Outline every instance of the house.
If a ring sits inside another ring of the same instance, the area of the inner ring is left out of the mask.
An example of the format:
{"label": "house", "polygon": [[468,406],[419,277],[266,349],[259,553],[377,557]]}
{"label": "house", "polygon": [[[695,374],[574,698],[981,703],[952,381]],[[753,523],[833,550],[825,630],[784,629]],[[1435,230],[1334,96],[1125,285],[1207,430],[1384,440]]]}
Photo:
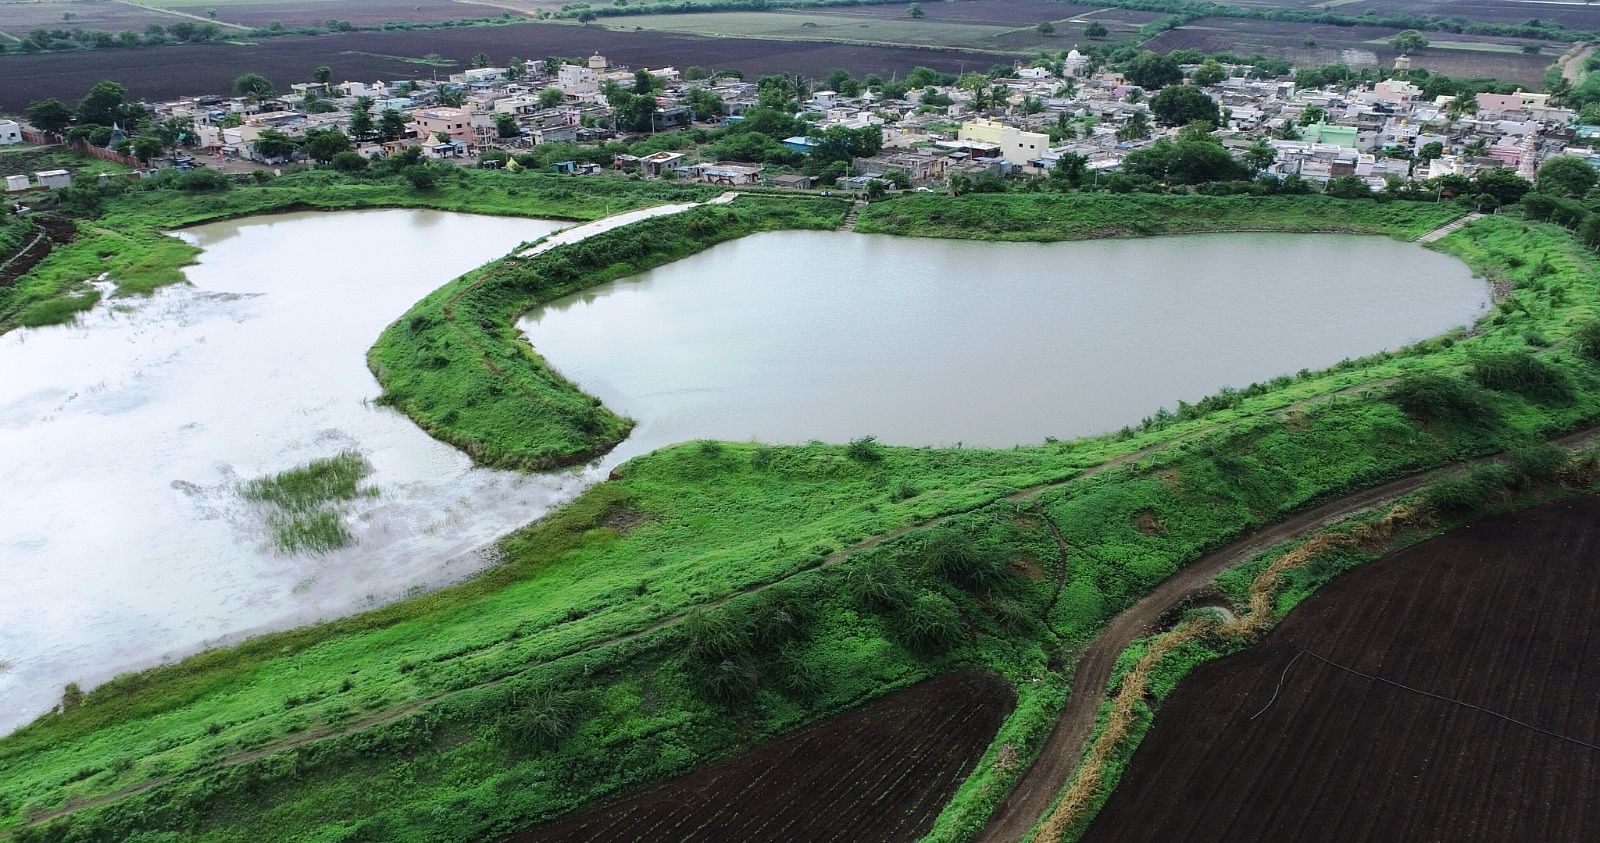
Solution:
{"label": "house", "polygon": [[13,175],[5,177],[6,192],[16,192],[25,191],[30,188],[30,179],[25,175]]}
{"label": "house", "polygon": [[467,153],[468,145],[466,141],[452,139],[448,141],[426,141],[420,145],[425,157],[431,159],[443,159],[464,157]]}
{"label": "house", "polygon": [[660,177],[665,173],[671,170],[675,170],[685,158],[685,154],[665,151],[659,151],[643,157],[638,160],[639,169],[645,175],[651,177]]}
{"label": "house", "polygon": [[0,145],[8,145],[19,144],[23,142],[20,123],[12,120],[0,120]]}
{"label": "house", "polygon": [[68,170],[62,169],[35,172],[34,176],[38,187],[48,189],[55,189],[68,187],[71,183],[71,176]]}
{"label": "house", "polygon": [[590,67],[566,64],[561,65],[558,70],[556,83],[566,96],[578,96],[597,93],[600,89],[600,75],[592,66],[594,62],[592,58]]}
{"label": "house", "polygon": [[719,162],[708,164],[698,164],[688,169],[690,175],[697,180],[711,184],[728,185],[754,185],[758,183],[762,169],[761,165],[750,165]]}
{"label": "house", "polygon": [[988,119],[977,119],[961,124],[957,140],[991,144],[999,147],[999,156],[1009,164],[1023,168],[1050,148],[1049,136],[1043,133],[1026,131]]}
{"label": "house", "polygon": [[783,145],[792,151],[803,154],[809,155],[816,147],[816,143],[809,138],[802,136],[794,136],[782,140]]}
{"label": "house", "polygon": [[411,113],[418,137],[431,138],[443,134],[455,140],[471,143],[474,139],[474,127],[471,113],[462,108],[441,107],[437,108],[420,109]]}
{"label": "house", "polygon": [[805,190],[812,189],[815,185],[817,180],[813,176],[794,174],[796,175],[781,175],[771,178],[774,186],[787,189]]}
{"label": "house", "polygon": [[1316,123],[1301,128],[1301,135],[1303,141],[1314,144],[1326,144],[1351,149],[1357,149],[1357,129],[1353,126],[1332,125],[1324,123]]}

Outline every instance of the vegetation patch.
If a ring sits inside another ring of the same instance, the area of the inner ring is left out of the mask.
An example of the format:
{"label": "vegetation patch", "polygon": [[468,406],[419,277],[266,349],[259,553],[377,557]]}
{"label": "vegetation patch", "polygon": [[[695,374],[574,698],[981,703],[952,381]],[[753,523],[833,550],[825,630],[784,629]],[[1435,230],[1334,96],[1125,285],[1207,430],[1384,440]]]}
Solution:
{"label": "vegetation patch", "polygon": [[274,545],[281,554],[324,553],[349,545],[354,540],[343,520],[344,505],[361,497],[376,497],[379,489],[360,484],[373,471],[370,463],[356,451],[344,451],[332,457],[310,461],[306,465],[248,482],[241,489],[242,498],[265,506]]}

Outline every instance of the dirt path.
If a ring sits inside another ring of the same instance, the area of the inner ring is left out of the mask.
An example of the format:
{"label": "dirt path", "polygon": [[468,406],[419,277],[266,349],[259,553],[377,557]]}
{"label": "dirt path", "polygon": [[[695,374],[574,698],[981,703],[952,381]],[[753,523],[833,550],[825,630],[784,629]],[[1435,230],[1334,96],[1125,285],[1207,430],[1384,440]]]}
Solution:
{"label": "dirt path", "polygon": [[[1111,671],[1118,656],[1138,637],[1148,632],[1164,613],[1191,595],[1210,586],[1216,575],[1282,542],[1298,538],[1412,492],[1440,474],[1454,470],[1456,466],[1446,466],[1390,482],[1307,510],[1286,520],[1251,532],[1187,565],[1109,623],[1081,655],[1074,669],[1069,700],[1039,755],[975,840],[981,843],[1021,840],[1064,788],[1076,768],[1093,729]],[[1600,426],[1570,434],[1554,441],[1570,449],[1600,435]]]}
{"label": "dirt path", "polygon": [[1581,82],[1585,72],[1584,67],[1585,60],[1596,50],[1596,46],[1576,45],[1557,60],[1557,64],[1561,67],[1564,78],[1574,86]]}
{"label": "dirt path", "polygon": [[1434,230],[1417,237],[1414,242],[1425,244],[1435,242],[1459,230],[1474,221],[1483,217],[1483,213],[1473,212],[1458,218]]}

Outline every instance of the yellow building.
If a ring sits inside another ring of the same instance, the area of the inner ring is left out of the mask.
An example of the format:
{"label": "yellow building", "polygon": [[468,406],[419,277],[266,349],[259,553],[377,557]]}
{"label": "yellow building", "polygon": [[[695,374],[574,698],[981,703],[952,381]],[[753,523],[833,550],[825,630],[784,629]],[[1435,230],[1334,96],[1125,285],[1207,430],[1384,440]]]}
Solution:
{"label": "yellow building", "polygon": [[1043,133],[1026,131],[991,120],[979,118],[962,124],[958,136],[958,140],[997,145],[1001,148],[1001,158],[1013,166],[1028,167],[1031,161],[1038,159],[1049,149],[1049,136]]}

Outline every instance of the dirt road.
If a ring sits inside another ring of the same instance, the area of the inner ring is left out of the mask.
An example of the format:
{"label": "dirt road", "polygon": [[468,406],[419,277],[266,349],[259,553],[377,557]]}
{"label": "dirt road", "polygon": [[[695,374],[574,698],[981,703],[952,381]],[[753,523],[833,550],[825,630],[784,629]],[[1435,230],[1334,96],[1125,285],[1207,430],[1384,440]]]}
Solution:
{"label": "dirt road", "polygon": [[[1201,557],[1158,585],[1153,591],[1111,620],[1081,655],[1074,669],[1069,700],[1039,755],[975,840],[981,843],[1008,843],[1022,839],[1067,783],[1079,761],[1095,723],[1104,690],[1117,657],[1139,636],[1148,632],[1166,611],[1209,585],[1218,574],[1279,543],[1312,533],[1330,524],[1371,509],[1417,489],[1438,475],[1455,469],[1449,466],[1396,480],[1307,510],[1286,520],[1252,531],[1223,547]],[[1589,428],[1554,441],[1569,448],[1585,443],[1600,433],[1600,428]]]}

